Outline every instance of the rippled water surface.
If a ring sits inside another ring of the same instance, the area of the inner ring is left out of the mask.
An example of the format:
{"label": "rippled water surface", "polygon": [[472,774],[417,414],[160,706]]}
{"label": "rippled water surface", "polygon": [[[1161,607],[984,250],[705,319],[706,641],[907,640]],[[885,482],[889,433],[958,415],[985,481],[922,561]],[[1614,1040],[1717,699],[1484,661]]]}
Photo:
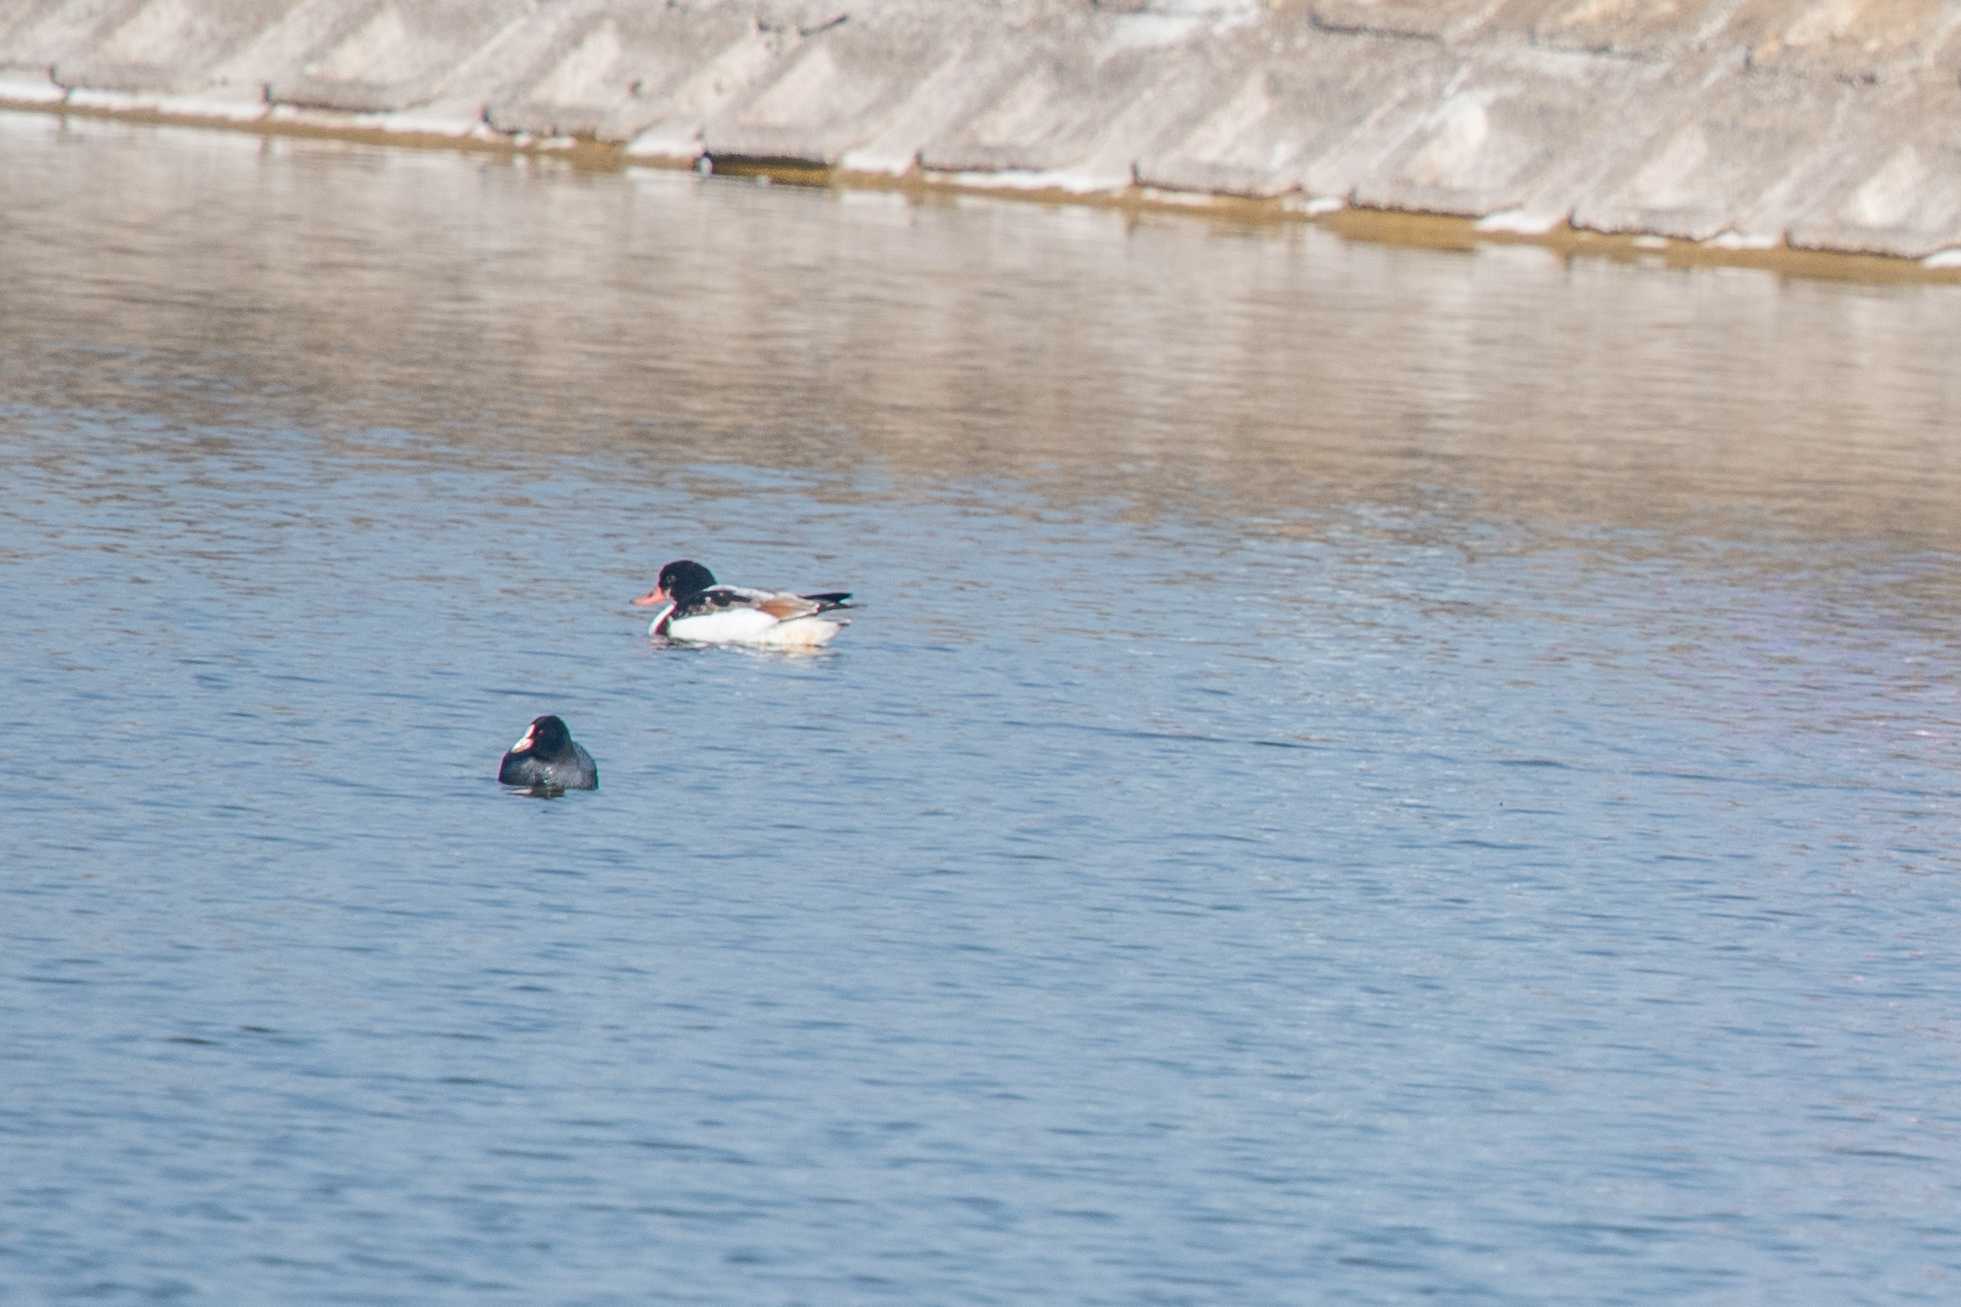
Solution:
{"label": "rippled water surface", "polygon": [[[1436,252],[1178,218],[849,194],[0,114],[0,681],[9,692],[0,748],[0,1296],[9,1302],[562,1303],[1954,1302],[1961,1293],[1961,947],[1954,878],[1961,865],[1961,401],[1955,292],[1559,257],[1537,249]],[[737,581],[858,592],[857,624],[815,658],[656,647],[627,601],[682,555]],[[558,711],[599,760],[601,789],[540,802],[494,784],[497,756],[539,712]]]}

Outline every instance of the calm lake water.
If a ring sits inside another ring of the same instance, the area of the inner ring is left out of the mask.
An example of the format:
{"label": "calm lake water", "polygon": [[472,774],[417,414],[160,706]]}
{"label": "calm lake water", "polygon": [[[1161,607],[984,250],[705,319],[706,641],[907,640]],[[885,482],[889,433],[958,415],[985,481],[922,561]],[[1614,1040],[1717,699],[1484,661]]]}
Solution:
{"label": "calm lake water", "polygon": [[[734,1304],[1940,1302],[1961,1297],[1961,388],[1954,289],[1821,282],[1509,249],[1428,251],[1178,217],[942,201],[0,114],[0,683],[7,687],[0,885],[0,1297],[9,1302]],[[858,592],[857,624],[814,658],[655,647],[628,601],[683,555],[740,582]],[[494,784],[499,754],[541,712],[559,712],[599,762],[601,789],[540,802]]]}

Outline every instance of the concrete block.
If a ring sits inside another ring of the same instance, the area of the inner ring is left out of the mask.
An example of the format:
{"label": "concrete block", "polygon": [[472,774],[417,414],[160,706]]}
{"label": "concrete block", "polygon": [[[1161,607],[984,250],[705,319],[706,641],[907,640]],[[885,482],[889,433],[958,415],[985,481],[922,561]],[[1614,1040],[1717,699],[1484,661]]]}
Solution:
{"label": "concrete block", "polygon": [[1789,228],[1789,243],[1796,248],[1858,252],[1919,259],[1961,245],[1961,142],[1952,125],[1961,121],[1961,87],[1951,85],[1884,84],[1858,98],[1865,110],[1844,134],[1845,148],[1832,156],[1829,175],[1822,179],[1808,208]]}
{"label": "concrete block", "polygon": [[1133,183],[1140,158],[1161,151],[1200,110],[1206,79],[1187,76],[1193,43],[1212,34],[1198,19],[1181,15],[1062,14],[1037,29],[974,43],[971,71],[975,74],[951,129],[928,138],[918,153],[928,171],[970,184],[1037,187],[1086,192],[1122,190]]}
{"label": "concrete block", "polygon": [[539,11],[511,43],[510,74],[492,96],[487,119],[501,131],[587,138],[615,143],[632,141],[651,127],[673,117],[694,118],[681,133],[691,142],[699,136],[700,109],[689,106],[688,81],[735,49],[743,52],[737,63],[761,50],[765,67],[784,44],[758,28],[753,11],[734,6],[691,11],[668,8],[631,8],[612,3],[588,3]]}
{"label": "concrete block", "polygon": [[667,53],[650,81],[643,82],[641,94],[650,101],[653,117],[626,145],[627,157],[671,161],[694,158],[703,153],[705,124],[763,83],[803,38],[796,27],[777,24],[765,26],[750,22],[735,27],[719,26],[711,33],[697,32],[685,47]]}
{"label": "concrete block", "polygon": [[0,0],[0,67],[4,67],[19,57],[15,52],[18,33],[36,20],[50,5],[49,0]]}
{"label": "concrete block", "polygon": [[[1057,184],[1082,190],[1128,186],[1136,154],[1193,99],[1193,58],[1202,43],[1256,12],[1243,0],[1159,0],[1158,4],[1118,10],[1052,6],[1031,11],[1017,27],[986,12],[925,6],[878,22],[840,24],[813,38],[778,79],[711,126],[711,140],[734,139],[745,152],[806,155],[850,170],[894,174],[919,166],[983,178],[986,184]],[[1155,98],[1141,93],[1146,81],[1157,89]]]}
{"label": "concrete block", "polygon": [[1324,36],[1298,25],[1281,37],[1262,30],[1239,31],[1217,40],[1189,43],[1180,77],[1196,83],[1189,112],[1172,119],[1134,162],[1137,183],[1157,190],[1269,198],[1297,191],[1307,154],[1315,138],[1317,121],[1311,112],[1313,77],[1305,73],[1306,50],[1326,43]]}
{"label": "concrete block", "polygon": [[968,97],[972,89],[973,56],[969,55],[970,42],[963,40],[937,55],[923,50],[917,67],[923,74],[906,83],[889,85],[887,95],[877,102],[877,112],[863,114],[862,132],[853,132],[854,140],[838,149],[836,165],[841,171],[891,177],[907,174],[920,166],[921,157],[930,141],[951,135],[968,109]]}
{"label": "concrete block", "polygon": [[226,84],[252,82],[263,85],[295,78],[315,52],[354,29],[368,5],[368,0],[303,0],[299,4],[278,6],[270,21],[211,68],[211,77]]}
{"label": "concrete block", "polygon": [[1444,103],[1463,66],[1459,57],[1436,44],[1370,36],[1331,37],[1320,52],[1319,73],[1310,92],[1323,111],[1308,119],[1320,128],[1300,174],[1300,186],[1309,196],[1340,196],[1357,203],[1370,203],[1361,197],[1383,173],[1384,161],[1405,151],[1423,123],[1423,116]]}
{"label": "concrete block", "polygon": [[1814,201],[1818,174],[1847,143],[1846,115],[1857,89],[1843,83],[1744,73],[1700,79],[1700,85],[1673,73],[1659,85],[1641,142],[1617,154],[1614,164],[1575,209],[1574,225],[1604,232],[1646,233],[1705,242],[1726,233],[1758,243],[1776,240]]}
{"label": "concrete block", "polygon": [[1666,69],[1661,65],[1585,53],[1496,45],[1460,49],[1462,60],[1433,105],[1405,104],[1398,113],[1412,128],[1399,146],[1378,160],[1355,189],[1354,200],[1367,206],[1484,218],[1503,214],[1506,231],[1546,231],[1562,225],[1601,173],[1611,166],[1629,123],[1651,102]]}
{"label": "concrete block", "polygon": [[964,102],[959,89],[972,77],[977,25],[958,10],[937,13],[892,13],[875,22],[844,19],[813,30],[799,30],[797,45],[747,91],[732,98],[704,124],[704,142],[711,155],[794,160],[833,167],[854,149],[859,169],[894,173],[907,171],[935,127],[944,129],[948,121],[932,114],[934,103],[956,108]]}
{"label": "concrete block", "polygon": [[[1044,173],[1062,170],[1094,153],[1099,125],[1108,114],[1113,88],[1102,84],[1087,45],[1088,23],[1082,22],[1072,31],[1051,25],[1013,40],[994,37],[977,41],[968,50],[969,75],[958,113],[945,129],[932,135],[920,148],[922,166],[947,173]],[[1127,185],[1128,176],[1119,175],[1110,184]]]}
{"label": "concrete block", "polygon": [[582,6],[575,17],[566,22],[563,9],[534,15],[526,21],[529,28],[548,24],[552,30],[528,34],[516,46],[537,49],[523,73],[512,77],[505,90],[492,97],[485,116],[492,126],[505,132],[620,139],[631,137],[641,124],[630,120],[637,101],[637,77],[626,68],[630,37],[621,19],[596,6]]}
{"label": "concrete block", "polygon": [[97,30],[128,5],[129,0],[0,0],[0,66],[48,66],[86,52]]}
{"label": "concrete block", "polygon": [[[299,40],[286,48],[288,70],[268,76],[269,98],[284,106],[363,114],[395,114],[440,108],[437,118],[480,120],[489,94],[499,79],[500,40],[514,31],[529,12],[524,0],[380,0],[370,3],[323,5],[319,13],[294,16]],[[272,33],[272,42],[292,42],[292,34]],[[264,57],[266,46],[248,52],[249,57]],[[296,44],[302,61],[291,68]]]}
{"label": "concrete block", "polygon": [[[246,79],[232,82],[217,71],[227,59],[277,21],[280,7],[268,0],[127,0],[122,4],[101,14],[85,32],[79,30],[55,60],[55,79],[73,88],[126,96],[147,108],[163,95],[216,91],[220,100],[263,99],[263,85]],[[76,6],[78,16],[90,6]]]}
{"label": "concrete block", "polygon": [[1296,24],[1278,34],[1261,29],[1237,33],[1232,41],[1209,46],[1211,80],[1197,110],[1138,158],[1138,181],[1161,188],[1269,197],[1303,189],[1320,196],[1349,196],[1358,178],[1351,166],[1369,150],[1363,139],[1389,116],[1384,107],[1411,97],[1433,97],[1440,82],[1439,68],[1451,58],[1433,43],[1373,36],[1336,34]]}

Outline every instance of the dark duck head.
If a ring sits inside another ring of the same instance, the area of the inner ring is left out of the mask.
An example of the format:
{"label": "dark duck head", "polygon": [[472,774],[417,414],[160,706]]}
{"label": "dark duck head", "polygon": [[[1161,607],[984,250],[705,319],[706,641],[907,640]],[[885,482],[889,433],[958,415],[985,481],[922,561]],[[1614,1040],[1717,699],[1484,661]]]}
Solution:
{"label": "dark duck head", "polygon": [[556,789],[590,789],[597,787],[597,769],[589,753],[572,739],[564,722],[554,714],[534,718],[524,734],[503,757],[497,779],[508,785]]}
{"label": "dark duck head", "polygon": [[690,560],[677,560],[666,565],[660,573],[654,589],[632,601],[634,605],[644,607],[665,604],[680,604],[690,597],[714,586],[717,581],[707,567]]}

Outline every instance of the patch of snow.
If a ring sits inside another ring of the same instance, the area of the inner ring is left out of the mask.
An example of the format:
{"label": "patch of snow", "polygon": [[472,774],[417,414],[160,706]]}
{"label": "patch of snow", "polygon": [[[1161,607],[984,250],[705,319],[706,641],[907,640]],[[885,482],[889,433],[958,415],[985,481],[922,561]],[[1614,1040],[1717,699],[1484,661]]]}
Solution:
{"label": "patch of snow", "polygon": [[1474,224],[1475,231],[1533,236],[1543,236],[1557,229],[1567,221],[1567,214],[1560,212],[1533,212],[1521,208],[1505,210],[1487,215]]}
{"label": "patch of snow", "polygon": [[1759,251],[1779,248],[1783,243],[1781,236],[1776,234],[1751,233],[1739,232],[1734,229],[1727,229],[1703,243],[1709,248],[1734,251]]}
{"label": "patch of snow", "polygon": [[33,76],[18,74],[0,74],[0,101],[22,104],[50,104],[60,102],[68,93],[66,89],[45,76]]}

